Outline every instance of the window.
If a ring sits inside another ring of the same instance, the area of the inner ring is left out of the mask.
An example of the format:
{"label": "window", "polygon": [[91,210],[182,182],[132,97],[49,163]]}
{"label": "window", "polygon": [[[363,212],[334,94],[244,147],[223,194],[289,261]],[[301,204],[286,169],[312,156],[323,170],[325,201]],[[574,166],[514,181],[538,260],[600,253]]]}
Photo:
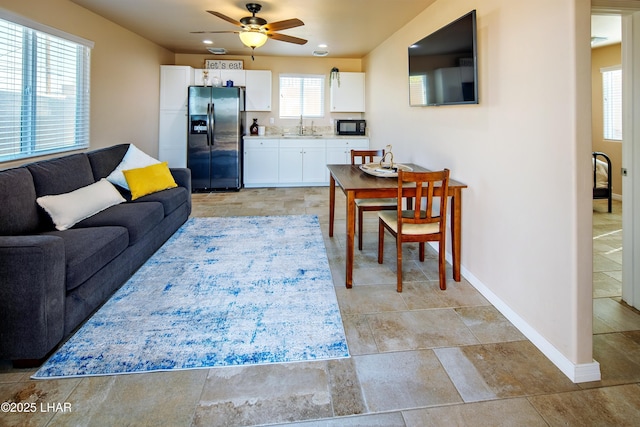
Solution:
{"label": "window", "polygon": [[426,73],[422,75],[413,75],[409,77],[409,92],[410,105],[416,105],[418,106],[427,105],[427,78]]}
{"label": "window", "polygon": [[603,88],[603,123],[604,139],[613,140],[622,140],[622,71],[620,66],[601,69]]}
{"label": "window", "polygon": [[92,43],[3,11],[0,14],[0,162],[89,147],[89,85],[90,51]]}
{"label": "window", "polygon": [[299,118],[301,115],[307,118],[324,117],[324,86],[325,76],[321,75],[280,75],[280,118]]}

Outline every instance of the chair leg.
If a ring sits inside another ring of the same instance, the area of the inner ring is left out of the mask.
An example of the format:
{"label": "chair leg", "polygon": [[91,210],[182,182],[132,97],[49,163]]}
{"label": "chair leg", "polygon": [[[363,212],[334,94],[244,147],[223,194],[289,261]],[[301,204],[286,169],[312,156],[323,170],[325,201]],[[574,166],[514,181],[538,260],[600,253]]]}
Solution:
{"label": "chair leg", "polygon": [[438,259],[439,267],[438,265],[439,273],[439,284],[441,290],[446,290],[446,267],[445,252],[445,248],[444,241],[441,240],[439,246],[439,254]]}
{"label": "chair leg", "polygon": [[357,207],[358,215],[358,249],[362,251],[363,243],[363,209]]}
{"label": "chair leg", "polygon": [[384,236],[385,231],[384,228],[383,221],[379,218],[378,242],[378,263],[381,264],[383,263],[383,256]]}
{"label": "chair leg", "polygon": [[420,262],[424,262],[425,256],[425,243],[423,242],[419,242],[419,258]]}
{"label": "chair leg", "polygon": [[398,236],[396,236],[397,262],[397,292],[401,293],[402,291],[402,243]]}

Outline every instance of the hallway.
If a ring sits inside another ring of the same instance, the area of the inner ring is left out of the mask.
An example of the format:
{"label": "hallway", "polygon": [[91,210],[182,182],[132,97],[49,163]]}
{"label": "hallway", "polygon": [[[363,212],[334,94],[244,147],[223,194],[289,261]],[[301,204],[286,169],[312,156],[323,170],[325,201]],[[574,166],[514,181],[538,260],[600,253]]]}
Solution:
{"label": "hallway", "polygon": [[594,341],[594,357],[601,365],[602,380],[598,385],[614,385],[640,380],[640,372],[630,368],[640,362],[640,312],[624,304],[621,299],[622,265],[622,202],[613,200],[613,211],[610,215],[606,210],[606,200],[595,200],[594,204],[593,219],[593,279],[594,317],[593,321]]}

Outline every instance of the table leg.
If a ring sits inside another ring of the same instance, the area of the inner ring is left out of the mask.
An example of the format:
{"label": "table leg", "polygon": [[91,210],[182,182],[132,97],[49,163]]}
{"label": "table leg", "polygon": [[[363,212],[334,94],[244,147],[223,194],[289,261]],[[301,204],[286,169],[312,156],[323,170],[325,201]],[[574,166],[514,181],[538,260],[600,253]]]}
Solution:
{"label": "table leg", "polygon": [[452,252],[452,257],[453,277],[456,282],[460,282],[461,278],[460,266],[461,262],[460,260],[461,256],[461,190],[456,189],[451,199],[451,230]]}
{"label": "table leg", "polygon": [[352,288],[354,253],[355,220],[355,201],[354,192],[350,191],[347,194],[347,203],[346,210],[347,208],[346,238],[347,240],[346,245],[347,249],[346,260],[346,288]]}
{"label": "table leg", "polygon": [[330,202],[329,211],[330,209],[329,216],[329,237],[333,237],[334,228],[335,210],[335,179],[331,173],[330,176],[330,185],[329,190]]}

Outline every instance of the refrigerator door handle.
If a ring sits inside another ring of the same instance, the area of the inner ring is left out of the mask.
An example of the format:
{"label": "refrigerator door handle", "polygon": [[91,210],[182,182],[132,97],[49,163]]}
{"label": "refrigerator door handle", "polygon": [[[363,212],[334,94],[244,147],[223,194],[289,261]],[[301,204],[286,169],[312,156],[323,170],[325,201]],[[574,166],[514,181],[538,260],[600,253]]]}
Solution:
{"label": "refrigerator door handle", "polygon": [[207,112],[207,121],[208,125],[207,132],[207,144],[213,147],[214,143],[215,120],[214,107],[214,103],[209,103],[207,107],[208,111]]}

